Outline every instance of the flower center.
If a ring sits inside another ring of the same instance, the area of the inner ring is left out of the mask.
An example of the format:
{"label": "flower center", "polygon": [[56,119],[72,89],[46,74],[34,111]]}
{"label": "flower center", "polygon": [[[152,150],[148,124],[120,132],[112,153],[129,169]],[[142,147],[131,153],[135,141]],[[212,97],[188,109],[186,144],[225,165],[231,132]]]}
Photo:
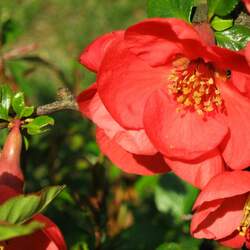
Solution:
{"label": "flower center", "polygon": [[177,109],[179,111],[183,109],[188,109],[191,111],[196,111],[200,115],[211,112],[216,110],[219,111],[223,109],[224,105],[220,90],[215,83],[215,78],[220,76],[220,73],[216,72],[212,64],[206,63],[201,59],[199,59],[192,61],[184,57],[180,57],[173,61],[173,68],[168,78],[169,82],[168,87],[169,93],[173,96],[177,103],[181,105],[181,107]]}
{"label": "flower center", "polygon": [[236,229],[239,231],[239,235],[246,237],[249,241],[250,239],[250,195],[249,195],[246,201],[243,211],[243,217],[239,227]]}

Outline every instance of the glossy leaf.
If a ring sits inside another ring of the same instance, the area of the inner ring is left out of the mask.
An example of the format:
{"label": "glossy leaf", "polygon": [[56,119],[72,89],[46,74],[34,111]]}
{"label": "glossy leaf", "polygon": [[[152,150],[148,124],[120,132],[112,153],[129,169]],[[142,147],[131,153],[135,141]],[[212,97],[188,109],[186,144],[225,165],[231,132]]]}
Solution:
{"label": "glossy leaf", "polygon": [[13,93],[11,89],[8,85],[4,85],[0,87],[1,95],[1,106],[8,112],[10,108],[11,104],[11,100],[12,100]]}
{"label": "glossy leaf", "polygon": [[2,85],[0,88],[0,119],[5,120],[9,120],[9,111],[11,104],[12,97],[13,95],[12,91],[8,85]]}
{"label": "glossy leaf", "polygon": [[233,50],[239,50],[245,47],[248,41],[250,41],[250,29],[245,26],[240,25],[236,25],[231,28],[224,31],[219,32],[215,32],[215,36],[216,38],[217,44],[221,47],[227,48]]}
{"label": "glossy leaf", "polygon": [[239,0],[209,0],[207,1],[208,5],[208,18],[210,19],[215,15],[221,16],[225,16],[231,13],[239,2]]}
{"label": "glossy leaf", "polygon": [[22,225],[8,224],[4,223],[0,223],[0,241],[8,240],[15,237],[25,236],[30,234],[38,230],[43,228],[44,225],[41,223],[34,221],[30,222],[32,223]]}
{"label": "glossy leaf", "polygon": [[214,30],[215,29],[217,31],[222,31],[232,27],[233,25],[233,19],[223,19],[216,16],[215,16],[212,21],[211,24]]}
{"label": "glossy leaf", "polygon": [[2,221],[14,224],[15,223],[19,223],[17,224],[23,223],[30,219],[35,215],[43,211],[60,193],[66,186],[55,186],[53,187],[48,187],[44,189],[40,192],[36,194],[23,195],[19,195],[15,197],[8,200],[0,206],[0,221]]}
{"label": "glossy leaf", "polygon": [[191,21],[191,17],[192,9],[194,6],[194,0],[184,0],[186,1],[180,0],[148,0],[148,16],[151,17],[171,17],[180,18],[185,20],[189,22]]}
{"label": "glossy leaf", "polygon": [[24,95],[22,92],[17,92],[14,96],[12,100],[12,105],[13,109],[18,116],[21,117],[21,115],[22,111],[25,106]]}
{"label": "glossy leaf", "polygon": [[25,106],[25,103],[24,96],[23,92],[17,92],[14,96],[12,100],[12,105],[13,109],[19,118],[26,117],[28,117],[32,115],[34,111],[34,107],[33,106],[29,107]]}

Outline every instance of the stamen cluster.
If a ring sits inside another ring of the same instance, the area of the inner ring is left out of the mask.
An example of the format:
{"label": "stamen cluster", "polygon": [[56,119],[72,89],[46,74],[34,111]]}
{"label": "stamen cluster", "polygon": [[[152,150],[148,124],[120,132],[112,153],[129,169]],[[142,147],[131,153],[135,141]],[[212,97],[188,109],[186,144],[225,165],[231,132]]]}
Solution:
{"label": "stamen cluster", "polygon": [[249,195],[246,201],[243,211],[243,217],[239,227],[238,226],[239,235],[243,236],[244,237],[250,238],[250,230],[249,232],[250,224],[250,195]]}
{"label": "stamen cluster", "polygon": [[186,57],[181,57],[173,62],[173,68],[168,78],[169,82],[168,87],[169,93],[173,95],[178,104],[182,104],[182,108],[190,108],[195,111],[200,115],[202,115],[206,112],[211,112],[223,106],[223,101],[220,90],[215,83],[215,78],[217,73],[211,64],[206,63],[200,59],[193,61],[189,61]]}

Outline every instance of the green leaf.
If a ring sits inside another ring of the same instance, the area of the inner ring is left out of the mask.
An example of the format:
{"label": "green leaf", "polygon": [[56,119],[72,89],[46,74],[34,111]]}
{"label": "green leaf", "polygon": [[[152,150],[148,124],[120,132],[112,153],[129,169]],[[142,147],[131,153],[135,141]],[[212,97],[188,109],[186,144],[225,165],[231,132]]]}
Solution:
{"label": "green leaf", "polygon": [[9,119],[8,113],[5,108],[4,109],[1,105],[0,107],[0,118],[1,120],[5,120],[8,121]]}
{"label": "green leaf", "polygon": [[157,250],[182,250],[181,246],[176,243],[165,243],[163,244],[156,249]]}
{"label": "green leaf", "polygon": [[245,47],[248,41],[250,41],[250,29],[245,26],[240,25],[236,25],[231,28],[224,31],[219,32],[215,32],[215,35],[218,46],[226,48],[233,50],[239,50]]}
{"label": "green leaf", "polygon": [[31,107],[24,107],[22,111],[22,117],[28,117],[32,115],[34,111],[34,106],[29,106]]}
{"label": "green leaf", "polygon": [[11,101],[12,99],[13,93],[11,89],[8,85],[3,85],[3,87],[2,85],[0,89],[1,91],[1,106],[7,111],[9,111],[11,105]]}
{"label": "green leaf", "polygon": [[216,16],[215,16],[212,21],[211,24],[214,30],[215,29],[217,31],[222,31],[232,27],[233,25],[233,19],[222,19]]}
{"label": "green leaf", "polygon": [[0,105],[0,119],[7,120],[8,122],[9,118],[9,111],[11,104],[12,97],[13,95],[12,91],[8,85],[2,85],[0,88],[0,96],[1,100]]}
{"label": "green leaf", "polygon": [[22,126],[23,128],[27,128],[27,130],[28,134],[33,135],[40,134],[45,132],[49,129],[47,129],[49,125],[53,126],[54,124],[54,119],[52,117],[46,116],[40,116],[35,118],[31,121],[31,122]]}
{"label": "green leaf", "polygon": [[180,18],[185,20],[189,22],[191,21],[191,17],[192,9],[194,6],[194,0],[148,0],[148,16],[151,17],[171,17]]}
{"label": "green leaf", "polygon": [[14,224],[21,224],[32,218],[35,215],[43,211],[60,193],[66,186],[54,186],[45,188],[40,192],[36,194],[24,195],[19,195],[15,197],[8,200],[0,206],[0,221],[8,222]]}
{"label": "green leaf", "polygon": [[34,107],[33,106],[29,107],[25,106],[24,93],[22,92],[17,92],[14,96],[12,100],[12,105],[13,109],[19,118],[31,116],[34,111]]}
{"label": "green leaf", "polygon": [[221,16],[225,16],[231,13],[239,2],[239,0],[207,0],[208,6],[208,16],[209,20],[215,15]]}
{"label": "green leaf", "polygon": [[166,174],[160,178],[158,186],[155,189],[155,200],[156,206],[159,211],[163,213],[166,213],[171,211],[176,217],[180,218],[184,213],[183,209],[184,207],[185,196],[187,192],[186,186],[185,185],[179,178],[172,174]]}
{"label": "green leaf", "polygon": [[23,236],[25,236],[31,234],[37,230],[41,229],[45,226],[43,224],[36,221],[32,221],[31,223],[22,225],[8,224],[4,224],[0,223],[0,241],[8,240],[12,238]]}
{"label": "green leaf", "polygon": [[12,100],[12,105],[13,109],[18,116],[20,117],[21,114],[24,107],[25,107],[24,94],[21,92],[17,92],[14,96]]}

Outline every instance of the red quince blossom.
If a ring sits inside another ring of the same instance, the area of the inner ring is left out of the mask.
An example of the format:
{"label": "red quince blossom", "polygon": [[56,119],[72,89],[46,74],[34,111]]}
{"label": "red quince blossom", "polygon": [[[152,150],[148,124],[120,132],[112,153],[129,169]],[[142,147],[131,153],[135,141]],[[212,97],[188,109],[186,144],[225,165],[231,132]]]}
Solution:
{"label": "red quince blossom", "polygon": [[[4,147],[1,153],[0,158],[0,204],[15,196],[19,195],[23,193],[23,187],[24,179],[23,174],[20,167],[20,157],[22,142],[22,137],[19,129],[20,121],[16,120],[18,121],[13,122],[13,126],[5,142]],[[4,250],[26,250],[30,249],[39,250],[66,250],[67,248],[63,237],[58,227],[50,220],[46,217],[41,214],[37,214],[39,215],[34,216],[33,220],[43,223],[46,226],[42,229],[37,231],[30,235],[21,237],[14,238],[4,242],[0,242],[0,246],[4,246]]]}
{"label": "red quince blossom", "polygon": [[225,170],[224,160],[231,169],[242,169],[250,165],[250,136],[248,132],[250,128],[250,103],[248,90],[250,69],[245,56],[242,52],[235,52],[206,43],[197,30],[192,26],[181,20],[173,18],[156,18],[145,20],[128,28],[115,39],[101,47],[102,52],[105,47],[105,53],[100,55],[100,51],[94,54],[102,60],[97,63],[97,78],[96,87],[98,96],[108,113],[118,125],[127,131],[140,131],[149,138],[148,145],[163,154],[166,162],[176,174],[198,187],[202,188],[215,175]]}
{"label": "red quince blossom", "polygon": [[250,0],[243,0],[244,3],[248,11],[249,13],[250,11]]}
{"label": "red quince blossom", "polygon": [[[104,105],[98,93],[98,86],[95,82],[78,96],[77,101],[81,112],[90,119],[97,125],[96,137],[102,151],[106,155],[119,167],[126,172],[131,173],[146,175],[162,172],[166,172],[169,170],[162,156],[156,149],[150,141],[147,136],[144,129],[128,129],[120,125],[111,115]],[[84,50],[80,57],[80,62],[89,69],[97,73],[98,74],[101,64],[106,52],[113,42],[116,42],[124,38],[124,31],[117,31],[105,35],[97,39],[89,46]],[[119,84],[119,79],[116,83]]]}
{"label": "red quince blossom", "polygon": [[194,237],[199,238],[203,238],[217,240],[222,244],[234,248],[240,248],[245,243],[250,250],[250,172],[246,171],[234,170],[236,171],[227,171],[212,178],[199,195],[195,203],[193,208],[195,212],[192,218],[191,227],[191,232]]}

